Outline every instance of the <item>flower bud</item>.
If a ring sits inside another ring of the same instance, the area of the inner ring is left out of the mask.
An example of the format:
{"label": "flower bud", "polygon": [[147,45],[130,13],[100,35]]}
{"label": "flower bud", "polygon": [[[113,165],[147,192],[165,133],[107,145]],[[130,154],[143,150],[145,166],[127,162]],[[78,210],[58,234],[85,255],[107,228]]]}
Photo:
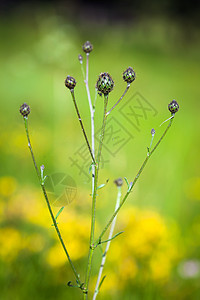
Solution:
{"label": "flower bud", "polygon": [[82,48],[85,53],[90,53],[93,49],[93,45],[88,41],[87,41],[83,44]]}
{"label": "flower bud", "polygon": [[81,65],[83,62],[83,57],[80,53],[78,56],[79,63],[80,61]]}
{"label": "flower bud", "polygon": [[153,127],[151,130],[151,135],[154,136],[155,134],[155,129]]}
{"label": "flower bud", "polygon": [[96,87],[99,92],[105,94],[103,95],[108,95],[112,90],[114,86],[114,82],[112,78],[109,73],[101,73],[99,76],[98,81],[97,79]]}
{"label": "flower bud", "polygon": [[169,111],[173,114],[174,114],[179,110],[179,106],[177,102],[174,100],[172,100],[172,101],[168,106]]}
{"label": "flower bud", "polygon": [[68,75],[66,78],[65,82],[65,86],[71,90],[75,88],[74,87],[76,86],[76,80],[72,77]]}
{"label": "flower bud", "polygon": [[30,113],[30,106],[27,104],[25,103],[21,105],[20,110],[19,110],[21,114],[23,117],[27,117]]}
{"label": "flower bud", "polygon": [[132,83],[136,78],[136,75],[132,67],[130,67],[126,69],[123,74],[123,80],[128,83]]}
{"label": "flower bud", "polygon": [[119,187],[123,185],[123,181],[122,178],[119,178],[115,180],[114,183],[115,183],[117,187]]}

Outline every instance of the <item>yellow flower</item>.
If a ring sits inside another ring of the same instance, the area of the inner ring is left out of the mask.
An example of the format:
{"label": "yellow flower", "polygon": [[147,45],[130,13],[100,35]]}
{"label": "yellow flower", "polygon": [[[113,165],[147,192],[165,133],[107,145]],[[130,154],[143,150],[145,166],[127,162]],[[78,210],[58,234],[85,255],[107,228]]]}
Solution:
{"label": "yellow flower", "polygon": [[17,185],[16,179],[13,177],[7,176],[3,176],[5,177],[0,177],[0,194],[5,197],[9,197],[10,196],[15,192]]}
{"label": "yellow flower", "polygon": [[15,229],[10,227],[5,227],[7,228],[1,228],[0,231],[0,255],[4,260],[8,261],[12,261],[18,254],[21,248],[22,250],[23,246],[23,239],[20,234],[20,232]]}

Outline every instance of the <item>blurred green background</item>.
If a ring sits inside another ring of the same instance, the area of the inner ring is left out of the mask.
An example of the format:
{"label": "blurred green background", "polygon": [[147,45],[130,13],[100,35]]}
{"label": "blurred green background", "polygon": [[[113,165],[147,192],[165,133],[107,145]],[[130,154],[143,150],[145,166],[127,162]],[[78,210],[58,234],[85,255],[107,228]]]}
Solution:
{"label": "blurred green background", "polygon": [[[151,129],[156,128],[154,143],[158,140],[166,125],[158,126],[170,116],[167,106],[172,99],[176,99],[180,106],[171,129],[151,159],[135,188],[119,215],[116,231],[125,231],[111,245],[104,272],[107,276],[98,299],[200,299],[200,211],[199,114],[200,46],[198,16],[199,10],[191,4],[187,6],[176,1],[177,6],[159,4],[154,0],[148,8],[145,0],[142,5],[129,1],[122,7],[119,1],[93,5],[89,2],[65,3],[61,1],[40,3],[1,1],[0,33],[1,37],[0,62],[1,89],[0,136],[0,271],[1,300],[46,299],[81,299],[80,291],[66,286],[68,281],[74,282],[73,274],[58,242],[38,182],[28,149],[22,118],[19,113],[19,106],[26,101],[30,106],[29,128],[38,165],[45,164],[45,173],[52,177],[61,173],[67,176],[76,194],[68,194],[70,204],[64,203],[66,207],[59,218],[59,224],[71,256],[82,278],[86,268],[89,239],[91,203],[91,184],[88,180],[90,160],[84,145],[84,141],[69,92],[63,84],[68,73],[77,79],[76,97],[87,132],[90,137],[90,121],[88,104],[78,56],[82,51],[82,45],[87,39],[92,42],[94,49],[90,56],[89,78],[92,100],[95,95],[95,84],[100,72],[110,72],[115,82],[115,87],[109,98],[109,107],[113,106],[123,92],[126,86],[122,79],[122,73],[129,66],[134,67],[137,77],[127,95],[110,116],[109,131],[106,137],[99,183],[110,182],[98,192],[96,236],[100,232],[114,209],[117,191],[113,181],[119,177],[127,177],[129,182],[133,179],[145,157],[151,138]],[[97,144],[103,109],[103,100],[99,95],[96,102],[95,123]],[[97,248],[90,288],[94,288],[101,256],[101,252]],[[60,197],[64,188],[54,186],[55,191]],[[63,202],[54,207],[55,214]],[[123,194],[127,190],[124,183]],[[85,68],[85,55],[83,62]]]}

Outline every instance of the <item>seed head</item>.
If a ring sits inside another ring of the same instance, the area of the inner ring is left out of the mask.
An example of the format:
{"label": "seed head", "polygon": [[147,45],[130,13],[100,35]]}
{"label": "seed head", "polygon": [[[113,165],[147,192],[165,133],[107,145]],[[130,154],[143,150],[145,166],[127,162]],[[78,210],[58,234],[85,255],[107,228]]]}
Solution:
{"label": "seed head", "polygon": [[30,106],[27,104],[25,103],[21,105],[20,110],[19,110],[21,114],[23,117],[27,117],[30,113]]}
{"label": "seed head", "polygon": [[101,73],[99,76],[98,81],[97,79],[96,87],[99,92],[105,94],[103,95],[108,95],[113,89],[114,85],[114,81],[113,80],[109,73]]}
{"label": "seed head", "polygon": [[65,86],[71,90],[75,88],[74,87],[76,86],[76,80],[72,77],[68,75],[65,80]]}
{"label": "seed head", "polygon": [[90,53],[93,49],[93,45],[89,42],[91,41],[87,41],[83,44],[82,48],[85,53]]}
{"label": "seed head", "polygon": [[79,61],[82,65],[83,60],[83,56],[80,54],[79,53],[78,58]]}
{"label": "seed head", "polygon": [[179,110],[179,106],[177,102],[174,100],[172,100],[172,101],[168,106],[169,111],[173,114],[174,114]]}
{"label": "seed head", "polygon": [[115,180],[114,183],[115,183],[117,187],[119,187],[123,185],[123,181],[122,178],[119,178]]}
{"label": "seed head", "polygon": [[130,67],[126,69],[123,74],[123,80],[128,83],[132,83],[136,78],[136,75],[132,67]]}

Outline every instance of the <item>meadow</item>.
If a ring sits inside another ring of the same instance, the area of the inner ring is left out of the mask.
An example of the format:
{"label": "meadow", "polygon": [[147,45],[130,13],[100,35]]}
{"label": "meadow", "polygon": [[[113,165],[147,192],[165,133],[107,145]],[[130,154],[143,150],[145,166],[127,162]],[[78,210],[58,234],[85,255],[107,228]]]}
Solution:
{"label": "meadow", "polygon": [[[166,125],[158,126],[170,116],[167,106],[174,98],[179,103],[180,109],[177,113],[172,127],[157,151],[153,156],[118,217],[116,232],[125,231],[112,242],[104,272],[107,276],[98,299],[166,300],[165,299],[195,300],[200,298],[200,197],[199,152],[200,66],[198,30],[193,30],[192,36],[179,25],[167,20],[144,20],[136,24],[108,26],[104,24],[96,24],[92,27],[82,28],[75,24],[69,23],[55,15],[46,15],[42,13],[31,17],[14,16],[11,20],[5,18],[0,21],[0,32],[2,39],[0,54],[1,99],[0,110],[0,273],[1,300],[46,299],[80,299],[80,290],[67,287],[67,282],[73,280],[73,275],[58,241],[42,195],[29,153],[22,118],[19,113],[19,106],[25,102],[30,105],[29,128],[38,165],[45,165],[45,174],[52,176],[62,174],[70,179],[71,187],[75,188],[74,195],[70,189],[67,202],[58,202],[54,207],[55,214],[63,204],[65,208],[59,218],[59,225],[74,262],[82,277],[86,267],[89,239],[91,204],[91,189],[89,169],[90,161],[84,147],[84,142],[69,92],[63,84],[67,75],[71,75],[77,79],[76,96],[89,137],[90,133],[89,109],[78,56],[82,51],[81,46],[87,39],[92,42],[94,49],[90,56],[90,67],[89,80],[92,98],[95,94],[95,85],[98,75],[102,72],[110,72],[116,85],[108,100],[111,108],[125,88],[121,73],[131,65],[136,73],[136,79],[127,95],[113,113],[105,140],[105,144],[99,181],[104,183],[109,179],[107,185],[98,192],[97,213],[97,234],[101,231],[114,209],[117,192],[113,182],[118,176],[132,181],[144,159],[151,140],[151,129],[156,128],[155,141],[160,137]],[[95,122],[97,142],[102,116],[102,99],[99,95],[96,102]],[[97,248],[91,283],[94,286],[100,260],[100,252]],[[53,192],[61,193],[63,189],[55,184]],[[123,194],[127,190],[124,181]],[[135,108],[131,115],[130,106]]]}

